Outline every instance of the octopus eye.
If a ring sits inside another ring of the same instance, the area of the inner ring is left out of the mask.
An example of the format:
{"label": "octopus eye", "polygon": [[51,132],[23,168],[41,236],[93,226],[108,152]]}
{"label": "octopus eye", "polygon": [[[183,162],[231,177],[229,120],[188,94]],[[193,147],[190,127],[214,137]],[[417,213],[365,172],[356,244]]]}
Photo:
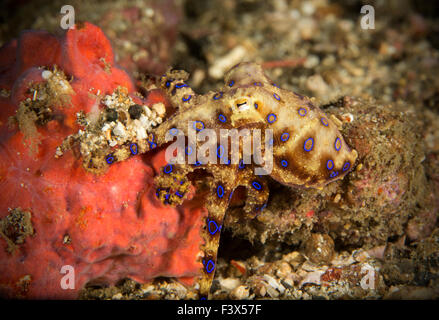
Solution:
{"label": "octopus eye", "polygon": [[312,138],[308,138],[304,143],[304,150],[308,152],[312,150],[313,148],[314,143],[314,139]]}
{"label": "octopus eye", "polygon": [[329,159],[326,164],[328,170],[332,170],[334,168],[334,164],[333,160]]}
{"label": "octopus eye", "polygon": [[241,99],[237,101],[236,100],[236,105],[239,110],[242,111],[249,109],[249,105],[248,105],[246,100],[242,99]]}
{"label": "octopus eye", "polygon": [[135,143],[130,144],[130,148],[129,146],[132,155],[134,155],[138,154],[138,145]]}
{"label": "octopus eye", "polygon": [[336,138],[334,145],[334,146],[337,152],[338,151],[341,149],[341,140],[340,138]]}
{"label": "octopus eye", "polygon": [[268,124],[269,122],[270,124],[275,122],[277,119],[276,115],[274,113],[270,113],[267,117]]}
{"label": "octopus eye", "polygon": [[255,109],[258,109],[258,103],[255,102],[254,105]]}

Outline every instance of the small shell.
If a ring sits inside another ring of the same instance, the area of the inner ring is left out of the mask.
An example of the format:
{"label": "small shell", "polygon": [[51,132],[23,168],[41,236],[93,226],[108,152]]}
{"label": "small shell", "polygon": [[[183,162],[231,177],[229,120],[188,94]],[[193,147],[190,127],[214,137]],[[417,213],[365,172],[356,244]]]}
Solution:
{"label": "small shell", "polygon": [[161,117],[163,117],[165,115],[166,111],[166,109],[163,103],[157,103],[152,106],[153,111],[154,111]]}
{"label": "small shell", "polygon": [[232,291],[232,297],[234,297],[236,299],[241,300],[245,299],[249,297],[249,290],[247,286],[242,285],[240,286],[239,286]]}

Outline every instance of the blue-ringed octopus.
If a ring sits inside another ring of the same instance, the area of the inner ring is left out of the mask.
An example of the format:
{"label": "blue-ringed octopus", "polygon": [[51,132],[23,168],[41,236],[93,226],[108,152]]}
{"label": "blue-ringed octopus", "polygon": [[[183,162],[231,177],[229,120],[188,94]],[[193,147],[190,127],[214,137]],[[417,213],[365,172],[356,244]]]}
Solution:
{"label": "blue-ringed octopus", "polygon": [[[272,129],[272,137],[268,143],[273,153],[273,164],[269,176],[283,185],[294,187],[321,188],[329,183],[342,178],[352,169],[357,158],[357,152],[350,149],[338,129],[337,125],[305,96],[283,89],[274,84],[264,73],[260,65],[250,62],[238,64],[226,74],[224,86],[217,91],[198,95],[186,84],[187,74],[181,71],[170,71],[160,78],[160,87],[164,89],[176,111],[173,115],[152,131],[154,139],[150,142],[157,148],[169,142],[169,137],[182,135],[187,139],[191,126],[198,133],[208,128],[216,131],[219,138],[221,129]],[[194,149],[186,147],[184,163],[170,163],[164,167],[156,178],[157,196],[163,203],[170,205],[179,205],[184,201],[191,184],[196,184],[201,189],[209,190],[204,202],[208,213],[202,232],[204,243],[201,247],[203,253],[202,262],[203,268],[200,280],[200,297],[204,299],[208,297],[216,267],[218,246],[225,215],[232,195],[235,189],[243,185],[247,190],[247,196],[244,212],[252,217],[265,208],[269,194],[266,175],[255,173],[255,164],[243,162],[242,153],[237,162],[231,162],[230,146],[218,144],[217,157],[221,159],[216,163],[187,163]],[[204,142],[196,141],[195,147],[199,149]],[[240,153],[243,147],[241,142]]]}

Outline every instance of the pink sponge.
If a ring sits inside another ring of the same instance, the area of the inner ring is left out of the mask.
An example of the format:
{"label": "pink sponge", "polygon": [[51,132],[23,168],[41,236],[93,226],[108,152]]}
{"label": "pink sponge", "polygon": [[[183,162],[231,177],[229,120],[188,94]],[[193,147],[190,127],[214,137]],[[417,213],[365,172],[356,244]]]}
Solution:
{"label": "pink sponge", "polygon": [[[16,41],[11,42],[0,50],[0,87],[11,92],[10,97],[0,97],[0,215],[2,231],[0,235],[0,296],[5,297],[50,298],[75,298],[87,282],[113,283],[126,277],[145,283],[159,275],[186,279],[197,275],[201,266],[198,260],[201,222],[205,212],[193,200],[178,209],[162,206],[154,197],[153,177],[157,169],[165,164],[163,151],[133,157],[126,161],[113,164],[105,174],[97,176],[86,172],[70,151],[59,158],[54,157],[55,151],[65,137],[77,131],[76,112],[82,110],[89,112],[96,101],[88,94],[98,90],[107,95],[119,86],[125,86],[132,95],[135,87],[128,75],[115,65],[113,53],[109,42],[98,27],[86,22],[82,27],[69,30],[59,39],[44,32],[26,32]],[[61,109],[63,115],[37,127],[40,140],[38,153],[30,153],[18,128],[10,129],[7,123],[8,117],[14,115],[19,103],[31,94],[27,90],[30,84],[42,81],[40,66],[52,68],[56,65],[73,79],[70,83],[73,89],[70,107]],[[59,273],[66,264],[73,267],[75,276],[74,289],[62,289],[60,280],[66,275]],[[144,103],[166,102],[160,92],[155,91]],[[25,219],[30,214],[30,222]]]}

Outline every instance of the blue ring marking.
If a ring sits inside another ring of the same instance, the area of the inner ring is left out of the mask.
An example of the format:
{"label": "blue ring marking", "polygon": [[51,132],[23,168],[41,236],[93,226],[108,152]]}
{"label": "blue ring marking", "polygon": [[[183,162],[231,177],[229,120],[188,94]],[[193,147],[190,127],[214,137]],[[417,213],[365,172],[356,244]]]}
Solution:
{"label": "blue ring marking", "polygon": [[256,86],[260,86],[258,87],[262,86],[262,83],[260,82],[254,82],[255,87]]}
{"label": "blue ring marking", "polygon": [[289,133],[285,132],[283,133],[282,133],[281,137],[281,141],[285,142],[286,141],[289,139]]}
{"label": "blue ring marking", "polygon": [[158,199],[159,197],[159,193],[161,190],[161,188],[157,188],[156,191],[156,195]]}
{"label": "blue ring marking", "polygon": [[229,196],[229,201],[230,201],[233,195],[235,190],[232,190]]}
{"label": "blue ring marking", "polygon": [[134,155],[138,154],[138,145],[136,143],[132,143],[129,148],[130,148],[131,154]]}
{"label": "blue ring marking", "polygon": [[106,161],[108,164],[112,164],[115,160],[114,156],[111,154],[110,154],[106,156]]}
{"label": "blue ring marking", "polygon": [[238,166],[239,169],[243,169],[245,166],[243,159],[241,159]]}
{"label": "blue ring marking", "polygon": [[[274,113],[270,113],[267,117],[267,120],[270,124],[275,122],[277,119],[276,115]],[[274,119],[270,120],[270,117],[274,117]]]}
{"label": "blue ring marking", "polygon": [[221,97],[222,99],[223,93],[224,92],[220,92],[216,93],[214,96],[213,94],[213,99],[216,100],[220,99]]}
{"label": "blue ring marking", "polygon": [[[215,268],[215,263],[211,260],[209,260],[206,264],[206,269],[207,273],[211,273]],[[209,270],[209,266],[211,264],[212,266]]]}
{"label": "blue ring marking", "polygon": [[334,168],[334,164],[333,160],[329,159],[326,164],[326,166],[328,170],[332,170]]}
{"label": "blue ring marking", "polygon": [[[222,157],[224,154],[225,149],[224,148],[222,145],[219,145],[217,149],[217,154],[218,158],[222,158]],[[222,152],[220,153],[219,151],[221,148]]]}
{"label": "blue ring marking", "polygon": [[[197,121],[199,120],[195,121],[194,120],[193,127],[197,132],[202,131],[205,127],[204,123],[201,121]],[[198,129],[196,125],[197,123],[201,123],[202,124],[202,128],[200,129]]]}
{"label": "blue ring marking", "polygon": [[173,168],[172,164],[168,164],[164,169],[164,172],[167,174],[171,173],[173,169]]}
{"label": "blue ring marking", "polygon": [[327,127],[329,124],[326,118],[322,117],[321,119],[321,123],[325,126]]}
{"label": "blue ring marking", "polygon": [[233,80],[231,80],[228,85],[230,86],[228,87],[232,87],[234,85],[235,81]]}
{"label": "blue ring marking", "polygon": [[197,159],[196,162],[195,161],[194,166],[200,166],[201,165],[201,161],[200,163]]}
{"label": "blue ring marking", "polygon": [[227,119],[226,118],[223,114],[220,114],[218,117],[218,118],[220,122],[225,123]]}
{"label": "blue ring marking", "polygon": [[307,114],[307,109],[303,108],[299,108],[298,113],[299,115],[303,117],[304,116]]}
{"label": "blue ring marking", "polygon": [[224,164],[229,165],[231,164],[231,159],[228,159],[227,163]]}
{"label": "blue ring marking", "polygon": [[192,95],[188,95],[188,97],[187,98],[183,97],[182,96],[182,101],[185,102],[189,101],[192,97]]}
{"label": "blue ring marking", "polygon": [[[312,150],[313,148],[314,143],[314,139],[312,138],[308,138],[304,143],[304,147],[303,145],[304,150],[308,152]],[[311,140],[312,142],[311,146],[310,148],[306,148],[306,146],[308,142],[309,141]]]}
{"label": "blue ring marking", "polygon": [[171,83],[172,82],[168,80],[165,85],[168,89],[169,88]]}
{"label": "blue ring marking", "polygon": [[288,161],[286,160],[281,160],[281,164],[283,167],[287,167],[288,165]]}
{"label": "blue ring marking", "polygon": [[339,172],[337,171],[332,171],[330,174],[330,178],[334,178],[334,177],[338,176]]}
{"label": "blue ring marking", "polygon": [[[191,155],[193,151],[192,148],[193,147],[187,146],[186,145],[185,150],[186,155]],[[189,151],[190,149],[190,153]]]}
{"label": "blue ring marking", "polygon": [[350,162],[349,161],[345,163],[342,169],[344,173],[346,171],[350,168]]}
{"label": "blue ring marking", "polygon": [[221,198],[224,196],[224,187],[221,185],[220,184],[217,188],[217,191],[216,189],[218,197]]}
{"label": "blue ring marking", "polygon": [[177,84],[176,83],[175,88],[180,89],[178,88],[188,87],[188,85],[184,83],[182,84]]}
{"label": "blue ring marking", "polygon": [[273,93],[274,98],[279,101],[280,101],[280,96],[275,93]]}
{"label": "blue ring marking", "polygon": [[169,131],[169,132],[172,136],[176,136],[178,133],[178,129],[176,128],[171,128]]}
{"label": "blue ring marking", "polygon": [[262,187],[260,183],[256,181],[254,181],[253,180],[252,185],[256,190],[261,190]]}
{"label": "blue ring marking", "polygon": [[174,193],[181,198],[183,197],[183,195],[179,193],[181,192],[177,191]]}
{"label": "blue ring marking", "polygon": [[[218,224],[213,220],[208,220],[208,230],[211,235],[213,235],[218,231],[220,231],[221,227],[222,226],[218,226]],[[215,226],[215,228],[212,232],[211,228],[211,224],[212,222]]]}
{"label": "blue ring marking", "polygon": [[152,133],[151,136],[152,134],[152,139],[151,141],[147,140],[147,141],[149,144],[151,149],[153,149],[157,147],[157,145],[154,141],[155,137]]}
{"label": "blue ring marking", "polygon": [[277,88],[280,88],[277,84],[273,83],[272,85]]}
{"label": "blue ring marking", "polygon": [[[336,138],[334,145],[334,146],[337,152],[338,151],[341,149],[341,140],[340,138]],[[339,144],[339,146],[337,149],[337,145]]]}
{"label": "blue ring marking", "polygon": [[179,182],[180,184],[181,185],[185,182],[182,180]]}

